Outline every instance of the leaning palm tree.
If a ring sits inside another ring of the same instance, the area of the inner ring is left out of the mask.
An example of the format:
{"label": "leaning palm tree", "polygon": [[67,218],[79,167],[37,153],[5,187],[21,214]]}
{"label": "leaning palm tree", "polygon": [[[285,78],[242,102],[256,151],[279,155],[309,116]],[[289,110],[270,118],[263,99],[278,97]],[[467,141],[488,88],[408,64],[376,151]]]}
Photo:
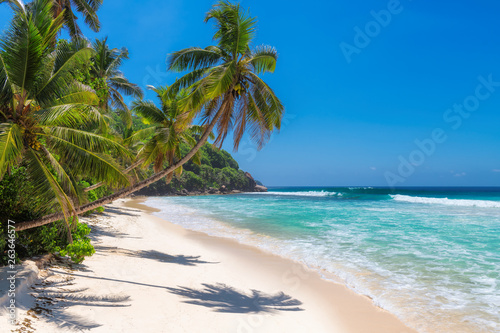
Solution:
{"label": "leaning palm tree", "polygon": [[[77,213],[83,213],[128,195],[157,181],[171,173],[191,159],[205,143],[215,127],[218,133],[216,144],[222,144],[229,131],[234,128],[234,145],[236,150],[243,134],[247,130],[260,149],[274,129],[279,129],[283,112],[283,106],[270,87],[258,75],[275,70],[277,54],[274,48],[264,46],[251,50],[250,45],[253,40],[255,28],[255,19],[243,12],[239,6],[221,0],[207,14],[206,21],[214,20],[216,29],[214,39],[218,45],[204,48],[193,47],[176,52],[168,58],[169,69],[180,71],[191,70],[168,89],[172,97],[184,88],[188,90],[188,95],[178,102],[187,124],[198,116],[202,117],[204,131],[197,143],[188,153],[175,163],[150,177],[131,186],[118,191],[113,194],[77,208]],[[17,225],[19,231],[43,225],[60,219],[62,214],[52,214],[41,219]]]}
{"label": "leaning palm tree", "polygon": [[239,143],[246,130],[260,150],[268,140],[274,129],[279,129],[283,111],[283,106],[273,91],[257,74],[275,71],[277,52],[272,46],[259,46],[254,49],[250,48],[255,32],[255,19],[242,12],[240,6],[225,1],[221,1],[206,14],[205,22],[215,20],[216,31],[213,38],[219,44],[205,48],[191,47],[174,53],[168,58],[169,69],[180,72],[191,71],[173,84],[170,89],[173,94],[179,89],[188,88],[192,91],[181,103],[184,109],[189,112],[188,121],[201,114],[204,124],[215,124],[218,134],[215,144],[220,146],[230,130],[234,130],[234,150],[238,149]]}
{"label": "leaning palm tree", "polygon": [[0,180],[13,167],[21,163],[26,166],[35,189],[34,196],[43,199],[44,204],[40,212],[45,213],[56,210],[61,212],[61,218],[67,222],[69,217],[76,214],[75,206],[80,204],[81,192],[75,184],[78,176],[91,174],[95,178],[116,186],[129,185],[129,179],[121,172],[121,168],[106,155],[111,151],[124,158],[129,155],[128,151],[114,141],[98,135],[80,130],[90,124],[107,126],[97,107],[98,98],[92,89],[75,81],[73,74],[79,64],[91,58],[93,51],[85,41],[79,40],[71,44],[65,42],[59,43],[54,49],[52,41],[63,26],[63,15],[52,18],[52,0],[34,0],[25,11],[17,9],[11,25],[0,42]]}
{"label": "leaning palm tree", "polygon": [[53,6],[52,8],[54,17],[57,17],[62,14],[64,21],[63,25],[67,28],[72,39],[82,37],[82,31],[76,22],[78,17],[74,14],[74,9],[82,15],[86,24],[95,32],[99,32],[100,28],[100,23],[97,14],[98,10],[102,4],[103,0],[53,0]]}

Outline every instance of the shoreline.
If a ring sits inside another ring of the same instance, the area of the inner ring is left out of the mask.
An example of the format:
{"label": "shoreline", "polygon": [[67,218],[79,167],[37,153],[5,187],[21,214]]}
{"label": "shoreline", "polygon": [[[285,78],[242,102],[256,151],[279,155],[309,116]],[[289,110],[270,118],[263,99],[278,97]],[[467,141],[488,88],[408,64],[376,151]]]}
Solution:
{"label": "shoreline", "polygon": [[226,238],[210,236],[201,232],[192,231],[152,215],[155,209],[142,204],[145,198],[135,197],[131,199],[121,199],[107,206],[104,215],[83,219],[93,230],[91,234],[96,253],[81,264],[72,267],[54,266],[44,270],[40,274],[41,282],[33,285],[34,301],[20,306],[18,322],[30,318],[34,332],[71,332],[78,328],[94,332],[297,332],[328,332],[351,333],[359,332],[402,333],[417,332],[406,326],[394,315],[376,306],[368,297],[357,294],[346,286],[323,279],[318,272],[313,271],[296,262]]}
{"label": "shoreline", "polygon": [[[350,298],[354,296],[358,300],[350,299],[349,301],[361,302],[350,307],[354,308],[360,306],[358,309],[366,306],[366,301],[374,308],[377,316],[382,313],[390,316],[404,326],[403,330],[398,329],[399,333],[408,332],[417,332],[408,327],[398,318],[390,312],[374,304],[371,297],[356,292],[344,284],[335,276],[324,277],[321,272],[311,269],[300,263],[288,258],[266,251],[254,246],[240,243],[234,239],[210,235],[200,231],[190,230],[161,218],[157,218],[159,219],[168,223],[173,226],[179,227],[191,234],[192,238],[210,245],[211,247],[218,248],[223,251],[227,251],[234,250],[234,247],[241,247],[245,248],[255,256],[273,257],[273,260],[282,261],[279,265],[288,266],[292,266],[294,270],[285,270],[285,274],[293,272],[295,278],[302,280],[307,279],[312,279],[314,283],[318,283],[320,288],[316,291],[318,295],[322,294],[326,290],[331,294],[338,296],[342,293],[342,298]],[[143,204],[149,196],[136,196],[125,202],[125,206],[140,209],[146,212],[151,216],[156,218],[152,213],[161,211],[162,210]],[[344,332],[358,332],[358,323],[356,318],[352,318],[357,322],[352,321],[346,324]],[[364,312],[366,314],[374,309],[358,310],[337,308],[336,310],[349,317],[351,317],[350,311],[354,311]],[[370,329],[378,333],[377,328],[360,325],[359,332],[366,332],[366,329]],[[388,327],[383,332],[392,332]]]}

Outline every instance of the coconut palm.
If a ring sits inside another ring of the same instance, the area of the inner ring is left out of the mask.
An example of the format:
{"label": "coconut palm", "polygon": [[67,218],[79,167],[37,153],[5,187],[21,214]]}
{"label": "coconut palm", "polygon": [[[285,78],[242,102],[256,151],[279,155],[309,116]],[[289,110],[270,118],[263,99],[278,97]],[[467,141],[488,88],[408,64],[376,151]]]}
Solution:
{"label": "coconut palm", "polygon": [[78,17],[74,14],[74,9],[82,15],[86,24],[95,32],[100,31],[100,23],[97,14],[98,10],[102,4],[103,0],[53,0],[53,6],[52,8],[54,17],[56,17],[63,13],[64,25],[67,28],[72,39],[77,38],[82,36],[82,31],[76,22]]}
{"label": "coconut palm", "polygon": [[[265,45],[252,50],[250,46],[254,36],[255,26],[255,19],[243,12],[239,6],[221,0],[207,14],[206,21],[214,20],[216,29],[214,39],[218,45],[204,48],[193,47],[176,52],[169,57],[168,61],[170,69],[178,71],[191,71],[174,83],[169,89],[170,96],[174,96],[183,88],[188,89],[188,95],[179,101],[180,111],[185,112],[184,119],[186,124],[198,116],[202,116],[204,131],[197,143],[187,154],[175,163],[150,177],[131,186],[118,191],[113,194],[78,208],[76,213],[83,213],[128,195],[161,179],[189,161],[205,143],[214,129],[218,132],[216,143],[221,145],[230,130],[234,129],[234,146],[236,150],[243,134],[247,130],[260,148],[275,129],[279,129],[283,112],[283,106],[270,87],[258,75],[274,71],[277,58],[276,50]],[[20,231],[52,222],[60,218],[61,214],[52,214],[41,219],[24,223],[17,226]]]}
{"label": "coconut palm", "polygon": [[234,147],[236,151],[243,134],[247,131],[258,147],[262,148],[274,130],[279,129],[283,111],[283,106],[273,91],[257,74],[275,71],[277,52],[272,46],[259,46],[254,49],[250,48],[254,35],[256,21],[241,10],[240,6],[221,0],[206,15],[205,22],[215,20],[216,31],[212,39],[219,41],[217,45],[204,48],[192,47],[173,53],[168,60],[170,70],[181,72],[188,70],[192,71],[173,83],[171,90],[174,94],[180,88],[188,88],[192,91],[181,103],[184,110],[190,110],[189,121],[201,113],[204,123],[215,123],[218,134],[215,144],[221,145],[230,130],[234,130]]}
{"label": "coconut palm", "polygon": [[60,218],[68,221],[68,217],[76,213],[75,204],[80,204],[80,192],[76,184],[76,178],[81,175],[90,175],[111,185],[122,186],[129,184],[128,178],[121,172],[121,168],[106,155],[111,151],[124,158],[129,154],[127,150],[112,140],[81,130],[91,124],[105,126],[102,116],[97,108],[98,98],[92,89],[75,81],[73,74],[79,64],[91,58],[93,51],[85,41],[79,40],[72,43],[61,42],[54,49],[52,41],[63,25],[63,15],[52,18],[52,0],[35,0],[27,7],[26,12],[17,9],[10,27],[6,32],[0,44],[0,180],[10,168],[21,163],[26,166],[35,189],[34,196],[43,199],[44,205],[40,209],[43,214],[56,209],[62,213]]}

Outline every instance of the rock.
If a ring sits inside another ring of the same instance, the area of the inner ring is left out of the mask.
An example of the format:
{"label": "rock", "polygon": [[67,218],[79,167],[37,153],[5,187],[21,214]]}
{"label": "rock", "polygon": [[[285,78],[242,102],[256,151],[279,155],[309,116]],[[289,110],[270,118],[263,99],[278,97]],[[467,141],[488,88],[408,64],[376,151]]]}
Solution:
{"label": "rock", "polygon": [[238,190],[233,190],[232,189],[231,194],[235,194],[242,193],[242,191]]}
{"label": "rock", "polygon": [[218,191],[214,188],[212,187],[209,187],[207,191],[209,195],[210,194],[214,194]]}
{"label": "rock", "polygon": [[250,173],[246,172],[245,171],[245,176],[248,178],[249,182],[248,187],[247,187],[242,190],[250,192],[254,191],[254,189],[257,184],[253,177],[252,177]]}
{"label": "rock", "polygon": [[219,191],[223,193],[227,191],[227,189],[225,185],[222,185],[219,190]]}
{"label": "rock", "polygon": [[254,187],[254,191],[257,192],[266,192],[268,191],[267,187],[261,185],[257,185]]}

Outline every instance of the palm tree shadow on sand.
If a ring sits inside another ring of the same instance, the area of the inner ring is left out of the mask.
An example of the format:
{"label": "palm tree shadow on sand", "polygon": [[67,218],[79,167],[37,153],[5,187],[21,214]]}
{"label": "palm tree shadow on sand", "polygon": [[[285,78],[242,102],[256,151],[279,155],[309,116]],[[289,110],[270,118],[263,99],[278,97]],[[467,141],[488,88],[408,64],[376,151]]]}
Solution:
{"label": "palm tree shadow on sand", "polygon": [[169,292],[190,299],[183,302],[187,303],[212,308],[214,312],[236,313],[272,313],[280,311],[304,311],[298,306],[302,305],[302,302],[289,296],[281,292],[274,295],[266,294],[260,291],[251,289],[250,295],[227,285],[218,283],[219,284],[203,284],[204,289],[197,289],[185,287],[172,288],[168,287]]}
{"label": "palm tree shadow on sand", "polygon": [[118,254],[127,256],[131,257],[135,257],[154,260],[165,263],[172,263],[187,266],[195,266],[199,264],[216,264],[219,262],[213,262],[205,261],[200,259],[201,256],[174,255],[169,255],[169,254],[154,250],[141,250],[137,251],[114,247],[103,246],[95,245],[96,252],[104,252]]}

